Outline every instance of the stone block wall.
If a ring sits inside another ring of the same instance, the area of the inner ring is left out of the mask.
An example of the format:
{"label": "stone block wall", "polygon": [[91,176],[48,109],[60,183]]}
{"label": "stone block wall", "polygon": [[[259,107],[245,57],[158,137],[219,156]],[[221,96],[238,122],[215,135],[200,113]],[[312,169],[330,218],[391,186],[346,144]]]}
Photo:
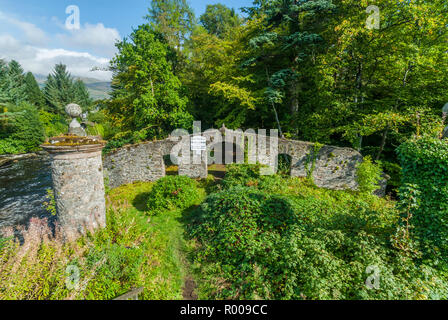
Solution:
{"label": "stone block wall", "polygon": [[[315,144],[307,142],[283,139],[278,139],[278,147],[271,148],[270,139],[265,136],[266,142],[266,154],[258,154],[257,160],[261,163],[274,166],[279,154],[287,154],[292,158],[291,171],[291,176],[298,177],[306,177],[311,175],[316,185],[320,187],[339,190],[344,189],[357,189],[356,174],[356,167],[362,160],[361,154],[353,149],[326,146],[316,149]],[[138,181],[155,181],[165,176],[165,167],[163,157],[169,155],[175,145],[180,150],[190,152],[189,136],[182,137],[171,137],[165,140],[149,142],[124,147],[112,152],[104,157],[104,163],[109,181],[109,186],[113,188],[121,185]],[[253,133],[244,133],[246,139],[242,139],[241,133],[223,128],[225,129],[210,131],[203,134],[207,139],[207,151],[202,151],[200,163],[184,163],[179,159],[179,174],[195,178],[205,178],[207,174],[207,167],[210,163],[210,151],[214,145],[224,142],[226,136],[231,135],[239,137],[234,141],[258,141],[258,135]],[[274,149],[278,151],[272,155]],[[258,144],[254,148],[258,150]],[[222,133],[222,138],[218,136]]]}
{"label": "stone block wall", "polygon": [[337,190],[354,189],[358,187],[356,180],[356,174],[357,166],[362,160],[361,154],[354,149],[329,146],[324,146],[320,148],[316,147],[313,143],[281,139],[279,142],[279,154],[286,154],[290,155],[292,159],[291,172],[291,176],[298,177],[303,177],[312,176],[314,183],[319,187]]}
{"label": "stone block wall", "polygon": [[109,187],[113,188],[138,181],[146,182],[149,181],[155,181],[165,176],[165,165],[163,159],[164,150],[163,148],[165,144],[161,141],[157,141],[155,142],[146,142],[141,144],[126,146],[107,154],[104,158],[104,166],[106,170],[106,174],[108,181]]}

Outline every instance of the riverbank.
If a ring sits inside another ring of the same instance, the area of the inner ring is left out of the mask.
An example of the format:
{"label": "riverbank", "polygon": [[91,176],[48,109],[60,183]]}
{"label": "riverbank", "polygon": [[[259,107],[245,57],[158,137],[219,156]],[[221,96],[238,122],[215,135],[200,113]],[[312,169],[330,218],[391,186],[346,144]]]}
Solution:
{"label": "riverbank", "polygon": [[0,168],[11,164],[16,161],[38,157],[44,157],[48,156],[48,153],[44,151],[38,151],[38,152],[22,154],[2,155],[0,155]]}

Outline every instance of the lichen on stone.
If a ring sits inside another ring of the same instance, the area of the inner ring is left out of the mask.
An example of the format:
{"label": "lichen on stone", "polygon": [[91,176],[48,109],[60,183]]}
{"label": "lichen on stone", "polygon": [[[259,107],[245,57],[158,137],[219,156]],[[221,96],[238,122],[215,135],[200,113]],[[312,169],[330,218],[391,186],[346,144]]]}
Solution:
{"label": "lichen on stone", "polygon": [[100,138],[98,137],[83,137],[71,134],[65,134],[63,135],[62,135],[50,138],[49,141],[45,142],[44,145],[47,146],[75,146],[90,145],[105,144],[106,142]]}

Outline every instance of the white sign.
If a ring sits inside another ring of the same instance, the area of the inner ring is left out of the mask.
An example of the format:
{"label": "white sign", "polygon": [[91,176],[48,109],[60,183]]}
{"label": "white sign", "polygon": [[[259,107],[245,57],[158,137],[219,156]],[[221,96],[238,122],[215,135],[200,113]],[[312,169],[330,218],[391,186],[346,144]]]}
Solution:
{"label": "white sign", "polygon": [[201,136],[194,136],[191,140],[191,149],[193,152],[194,150],[196,154],[200,154],[201,152],[206,150],[206,138]]}

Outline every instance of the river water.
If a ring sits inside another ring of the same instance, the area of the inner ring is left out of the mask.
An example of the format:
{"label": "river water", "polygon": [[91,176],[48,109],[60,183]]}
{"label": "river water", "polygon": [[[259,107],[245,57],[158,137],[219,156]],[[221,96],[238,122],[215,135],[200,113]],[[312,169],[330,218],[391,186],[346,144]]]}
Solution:
{"label": "river water", "polygon": [[50,161],[45,157],[38,157],[24,159],[0,168],[0,229],[7,226],[26,225],[31,217],[48,218],[52,218],[43,205],[46,200],[47,189],[52,187]]}

